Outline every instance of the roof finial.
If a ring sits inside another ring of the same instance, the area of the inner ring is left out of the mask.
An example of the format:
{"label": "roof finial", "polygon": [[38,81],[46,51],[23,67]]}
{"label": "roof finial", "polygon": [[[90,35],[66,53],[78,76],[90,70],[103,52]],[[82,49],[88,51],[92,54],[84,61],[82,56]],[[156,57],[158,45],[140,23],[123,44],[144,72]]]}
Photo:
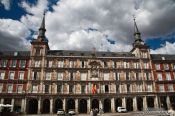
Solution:
{"label": "roof finial", "polygon": [[136,21],[136,17],[137,16],[133,15],[134,25],[134,33],[140,33],[137,26]]}
{"label": "roof finial", "polygon": [[39,29],[39,33],[38,37],[40,37],[44,39],[45,37],[45,30],[46,32],[45,25],[45,12],[44,10],[42,22],[40,28]]}
{"label": "roof finial", "polygon": [[144,44],[142,39],[141,38],[141,33],[140,33],[136,23],[136,19],[135,15],[133,15],[134,25],[134,34],[135,40],[134,45],[137,45]]}

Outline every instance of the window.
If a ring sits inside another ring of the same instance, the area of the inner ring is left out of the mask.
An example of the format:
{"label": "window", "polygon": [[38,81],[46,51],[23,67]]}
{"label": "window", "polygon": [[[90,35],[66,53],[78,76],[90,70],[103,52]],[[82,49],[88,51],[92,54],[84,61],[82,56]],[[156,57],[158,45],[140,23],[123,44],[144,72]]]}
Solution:
{"label": "window", "polygon": [[147,87],[148,91],[148,92],[152,92],[152,85],[150,84],[149,83]]}
{"label": "window", "polygon": [[58,61],[58,67],[63,67],[63,61]]}
{"label": "window", "polygon": [[142,92],[142,84],[140,82],[137,86],[137,90],[138,92]]}
{"label": "window", "polygon": [[126,80],[129,80],[129,72],[126,72]]}
{"label": "window", "polygon": [[57,88],[57,92],[60,93],[62,92],[62,85],[59,85],[58,83]]}
{"label": "window", "polygon": [[9,75],[9,79],[13,80],[14,78],[14,72],[10,72]]}
{"label": "window", "polygon": [[108,67],[106,60],[105,62],[104,60],[104,68]]}
{"label": "window", "polygon": [[33,85],[32,88],[32,93],[37,93],[38,91],[38,86],[37,85]]}
{"label": "window", "polygon": [[83,85],[81,87],[81,93],[85,93],[85,87],[87,86]]}
{"label": "window", "polygon": [[0,65],[0,67],[6,67],[7,65],[7,60],[1,60]]}
{"label": "window", "polygon": [[8,85],[8,93],[12,93],[13,87],[12,85]]}
{"label": "window", "polygon": [[32,78],[33,80],[37,80],[39,77],[39,72],[32,72],[33,74],[32,73]]}
{"label": "window", "polygon": [[148,63],[144,63],[144,69],[148,69],[149,67]]}
{"label": "window", "polygon": [[129,62],[124,62],[124,68],[129,68]]}
{"label": "window", "polygon": [[22,68],[25,68],[26,62],[26,60],[20,60],[20,64],[18,65]]}
{"label": "window", "polygon": [[41,61],[37,60],[35,62],[35,67],[40,67],[40,62]]}
{"label": "window", "polygon": [[16,67],[16,60],[11,60],[10,65],[10,67]]}
{"label": "window", "polygon": [[164,84],[160,84],[159,86],[159,90],[160,92],[164,92]]}
{"label": "window", "polygon": [[74,61],[70,61],[69,63],[69,67],[72,68],[74,67]]}
{"label": "window", "polygon": [[168,91],[170,92],[174,92],[173,84],[169,84],[168,87]]}
{"label": "window", "polygon": [[116,80],[119,80],[119,76],[117,75],[120,73],[116,72],[115,75]]}
{"label": "window", "polygon": [[109,80],[109,73],[104,73],[104,80]]}
{"label": "window", "polygon": [[0,93],[2,93],[3,88],[3,84],[1,82],[0,84]]}
{"label": "window", "polygon": [[119,91],[119,85],[116,85],[116,93],[120,92]]}
{"label": "window", "polygon": [[46,80],[51,80],[51,72],[46,72]]}
{"label": "window", "polygon": [[172,64],[172,69],[175,70],[175,64]]}
{"label": "window", "polygon": [[156,70],[160,70],[160,64],[155,64]]}
{"label": "window", "polygon": [[5,72],[0,72],[0,79],[3,80],[5,76]]}
{"label": "window", "polygon": [[166,73],[166,80],[171,80],[171,76],[170,73]]}
{"label": "window", "polygon": [[17,93],[22,93],[22,85],[18,85],[17,88]]}
{"label": "window", "polygon": [[57,76],[58,80],[63,80],[63,73],[59,72],[57,73],[58,75],[57,74],[58,78]]}
{"label": "window", "polygon": [[164,64],[164,70],[169,70],[169,65],[168,64]]}
{"label": "window", "polygon": [[108,93],[109,91],[109,86],[107,85],[105,85],[105,93]]}
{"label": "window", "polygon": [[35,55],[38,56],[40,55],[40,48],[36,48]]}
{"label": "window", "polygon": [[157,73],[157,78],[158,80],[162,80],[162,74],[161,73]]}
{"label": "window", "polygon": [[52,61],[50,59],[48,62],[48,66],[49,68],[52,67]]}
{"label": "window", "polygon": [[81,73],[81,80],[86,80],[87,76],[87,74],[85,73]]}
{"label": "window", "polygon": [[85,62],[83,60],[81,63],[81,67],[84,68],[85,66]]}
{"label": "window", "polygon": [[23,80],[24,78],[24,72],[19,72],[18,78],[19,80]]}
{"label": "window", "polygon": [[74,87],[73,85],[69,85],[69,93],[73,93]]}
{"label": "window", "polygon": [[127,84],[127,92],[130,92],[130,84]]}
{"label": "window", "polygon": [[139,63],[137,62],[134,63],[134,68],[138,69],[139,67]]}
{"label": "window", "polygon": [[145,73],[146,80],[151,80],[151,76],[149,75],[152,75],[148,72]]}
{"label": "window", "polygon": [[45,93],[49,93],[49,85],[45,85]]}

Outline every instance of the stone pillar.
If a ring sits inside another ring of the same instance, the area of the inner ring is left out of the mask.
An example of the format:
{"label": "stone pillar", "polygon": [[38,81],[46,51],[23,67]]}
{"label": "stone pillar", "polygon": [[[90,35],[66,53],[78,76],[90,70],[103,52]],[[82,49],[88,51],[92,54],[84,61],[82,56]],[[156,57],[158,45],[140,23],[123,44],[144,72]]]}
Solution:
{"label": "stone pillar", "polygon": [[157,108],[158,108],[158,97],[156,95],[154,98],[154,107]]}
{"label": "stone pillar", "polygon": [[13,111],[14,107],[14,99],[12,99],[11,103],[12,107],[11,111]]}
{"label": "stone pillar", "polygon": [[25,113],[25,106],[26,108],[25,103],[25,99],[26,98],[22,99],[21,108],[21,112]]}
{"label": "stone pillar", "polygon": [[38,114],[41,114],[41,98],[39,98],[38,101],[38,112],[37,110]]}
{"label": "stone pillar", "polygon": [[115,111],[115,99],[113,97],[111,100],[111,112],[114,113]]}
{"label": "stone pillar", "polygon": [[102,100],[104,99],[100,99],[99,102],[99,108],[103,109],[103,105]]}
{"label": "stone pillar", "polygon": [[137,105],[137,100],[135,96],[133,99],[133,110],[136,111],[138,110]]}
{"label": "stone pillar", "polygon": [[172,108],[170,103],[170,99],[168,95],[166,98],[167,108],[170,109]]}
{"label": "stone pillar", "polygon": [[147,96],[143,97],[143,107],[145,111],[147,108],[147,97],[145,97]]}
{"label": "stone pillar", "polygon": [[53,114],[53,98],[51,98],[50,101],[50,114]]}
{"label": "stone pillar", "polygon": [[4,102],[4,99],[2,97],[1,99],[1,104],[5,103]]}
{"label": "stone pillar", "polygon": [[91,107],[91,101],[90,97],[87,101],[87,113],[90,113]]}
{"label": "stone pillar", "polygon": [[78,99],[75,99],[75,112],[79,113],[78,112]]}
{"label": "stone pillar", "polygon": [[63,110],[66,111],[66,99],[63,99]]}
{"label": "stone pillar", "polygon": [[122,98],[122,106],[126,108],[126,98],[124,98],[126,97]]}

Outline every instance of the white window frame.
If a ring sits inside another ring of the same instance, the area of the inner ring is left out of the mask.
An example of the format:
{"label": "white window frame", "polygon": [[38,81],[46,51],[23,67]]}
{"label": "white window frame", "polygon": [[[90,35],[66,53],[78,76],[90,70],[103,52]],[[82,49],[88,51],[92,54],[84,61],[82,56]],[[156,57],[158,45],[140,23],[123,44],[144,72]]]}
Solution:
{"label": "white window frame", "polygon": [[35,60],[35,67],[40,67],[41,63],[40,65],[41,61],[39,60]]}
{"label": "white window frame", "polygon": [[24,71],[20,71],[18,74],[18,79],[20,80],[24,80],[24,73],[25,75]]}
{"label": "white window frame", "polygon": [[155,64],[155,66],[156,70],[160,70],[160,64]]}
{"label": "white window frame", "polygon": [[164,84],[159,84],[159,92],[164,92]]}
{"label": "white window frame", "polygon": [[[10,71],[9,74],[9,78],[10,80],[14,80],[15,72],[14,71]],[[12,74],[14,75],[11,75]]]}
{"label": "white window frame", "polygon": [[109,73],[104,73],[104,80],[109,80]]}
{"label": "white window frame", "polygon": [[[8,84],[8,88],[7,89],[8,93],[12,93],[13,89],[13,85],[12,84]],[[12,88],[9,88],[10,87]]]}
{"label": "white window frame", "polygon": [[174,92],[174,89],[173,84],[168,84],[168,91],[170,92]]}
{"label": "white window frame", "polygon": [[3,83],[0,83],[0,93],[2,93],[3,89]]}
{"label": "white window frame", "polygon": [[166,73],[166,80],[171,80],[171,74],[170,73]]}
{"label": "white window frame", "polygon": [[46,75],[45,80],[51,80],[51,72],[46,72],[46,73],[45,77]]}
{"label": "white window frame", "polygon": [[38,93],[38,85],[32,85],[32,93]]}
{"label": "white window frame", "polygon": [[162,79],[162,73],[157,73],[157,78],[160,82]]}
{"label": "white window frame", "polygon": [[85,81],[87,78],[87,73],[82,73],[84,72],[80,73],[81,77],[82,78],[80,79]]}
{"label": "white window frame", "polygon": [[26,60],[20,60],[20,65],[18,65],[22,68],[24,68],[26,65]]}
{"label": "white window frame", "polygon": [[3,80],[5,77],[5,72],[3,71],[1,72],[0,73],[0,80]]}
{"label": "white window frame", "polygon": [[[23,89],[23,85],[22,84],[18,84],[17,87],[17,93],[22,93]],[[22,88],[19,88],[20,87]],[[21,90],[20,91],[20,89],[21,89]]]}
{"label": "white window frame", "polygon": [[63,80],[63,72],[58,72],[57,75],[57,80]]}

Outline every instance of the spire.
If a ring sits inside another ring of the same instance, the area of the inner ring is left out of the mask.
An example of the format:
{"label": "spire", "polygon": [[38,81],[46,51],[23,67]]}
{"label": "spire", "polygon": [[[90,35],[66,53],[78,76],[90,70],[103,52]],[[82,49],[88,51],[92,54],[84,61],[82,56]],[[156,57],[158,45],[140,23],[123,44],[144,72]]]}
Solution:
{"label": "spire", "polygon": [[134,46],[137,45],[143,45],[144,43],[144,42],[141,38],[141,33],[140,33],[136,23],[135,17],[133,15],[134,19],[134,35],[135,41],[134,42]]}
{"label": "spire", "polygon": [[45,12],[44,12],[42,21],[41,25],[39,29],[39,33],[38,38],[46,39],[45,38],[45,30],[46,32],[45,25]]}

